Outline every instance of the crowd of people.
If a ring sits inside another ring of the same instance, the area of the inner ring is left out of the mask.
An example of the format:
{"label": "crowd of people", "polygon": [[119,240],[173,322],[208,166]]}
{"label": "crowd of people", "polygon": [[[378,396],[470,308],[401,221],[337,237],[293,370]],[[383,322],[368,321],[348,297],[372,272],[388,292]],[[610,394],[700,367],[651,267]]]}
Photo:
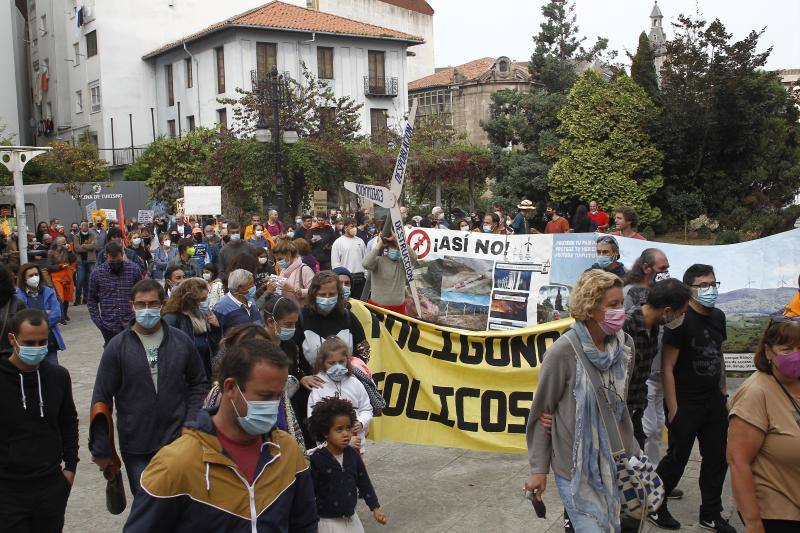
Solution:
{"label": "crowd of people", "polygon": [[[150,223],[85,220],[65,228],[56,218],[29,235],[29,264],[0,264],[0,403],[8,414],[0,430],[0,524],[12,531],[60,531],[78,460],[78,419],[69,372],[59,364],[71,307],[84,305],[104,342],[89,406],[89,448],[93,460],[108,480],[120,475],[123,464],[133,500],[125,532],[233,530],[363,532],[355,507],[363,497],[378,524],[388,522],[364,466],[362,448],[372,418],[386,406],[368,368],[371,350],[363,328],[350,310],[349,298],[361,298],[397,313],[406,314],[406,281],[397,241],[367,209],[348,217],[334,211],[322,216],[303,215],[285,226],[274,211],[252,214],[244,224],[218,217],[158,216]],[[545,352],[526,433],[532,474],[525,486],[539,502],[551,471],[564,505],[567,531],[608,532],[630,527],[620,509],[614,456],[600,422],[599,393],[607,398],[627,454],[649,459],[663,483],[668,500],[683,497],[678,486],[696,440],[702,452],[700,526],[723,533],[735,531],[722,516],[722,486],[730,466],[736,504],[749,532],[800,531],[800,321],[791,312],[771,319],[756,353],[757,372],[728,399],[722,350],[727,319],[716,306],[719,284],[711,265],[692,265],[679,280],[670,277],[668,256],[655,247],[644,250],[628,272],[622,264],[617,236],[640,238],[635,210],[620,206],[611,219],[594,201],[578,208],[570,223],[557,205],[537,206],[523,199],[512,216],[497,205],[489,212],[450,217],[438,206],[425,218],[401,209],[405,225],[500,234],[597,232],[597,261],[573,287],[571,312],[576,324]],[[648,517],[658,528],[679,529],[665,502]],[[661,457],[661,436],[666,426],[669,436],[666,454]],[[593,371],[603,377],[600,391],[590,384]]]}

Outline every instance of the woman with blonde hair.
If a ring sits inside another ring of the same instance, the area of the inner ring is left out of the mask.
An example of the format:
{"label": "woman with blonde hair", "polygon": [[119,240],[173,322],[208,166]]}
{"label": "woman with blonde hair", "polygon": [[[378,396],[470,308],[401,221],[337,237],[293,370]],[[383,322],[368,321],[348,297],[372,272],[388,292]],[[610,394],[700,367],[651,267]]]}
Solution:
{"label": "woman with blonde hair", "polygon": [[173,289],[169,298],[162,308],[162,316],[167,324],[182,331],[192,338],[203,363],[208,379],[212,378],[211,360],[218,348],[222,332],[218,320],[208,305],[208,285],[205,280],[198,278],[189,278]]}
{"label": "woman with blonde hair", "polygon": [[[630,336],[622,331],[626,316],[623,307],[622,281],[616,275],[600,270],[589,270],[581,275],[573,290],[570,308],[575,324],[549,347],[543,357],[537,389],[531,409],[526,434],[531,474],[524,487],[532,493],[532,498],[541,502],[549,471],[553,469],[556,486],[574,530],[583,533],[604,533],[619,531],[621,505],[617,485],[617,470],[594,390],[590,381],[589,371],[598,373],[605,386],[597,393],[606,394],[626,452],[638,457],[640,449],[634,437],[633,427],[626,405],[626,392],[634,355],[634,343]],[[543,414],[552,414],[552,428],[548,431],[539,420]]]}
{"label": "woman with blonde hair", "polygon": [[730,402],[727,450],[727,459],[730,466],[734,500],[745,526],[746,533],[784,533],[800,531],[800,317],[775,316],[771,319],[756,350],[755,359],[756,372],[749,377],[736,392]]}

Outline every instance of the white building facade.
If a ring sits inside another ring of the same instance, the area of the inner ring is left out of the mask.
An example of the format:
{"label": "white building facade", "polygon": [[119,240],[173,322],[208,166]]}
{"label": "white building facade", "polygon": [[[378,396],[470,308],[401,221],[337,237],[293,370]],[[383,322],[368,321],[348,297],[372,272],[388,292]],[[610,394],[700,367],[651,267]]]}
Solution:
{"label": "white building facade", "polygon": [[[312,12],[302,7],[309,0],[293,0],[264,4],[264,0],[142,0],[135,2],[124,0],[17,0],[27,2],[30,33],[28,75],[34,89],[29,124],[32,143],[43,145],[55,140],[75,140],[84,135],[99,145],[104,158],[118,164],[129,163],[132,146],[139,150],[160,134],[169,134],[169,120],[176,120],[176,130],[188,130],[188,117],[194,117],[195,126],[213,126],[217,119],[217,96],[234,96],[236,87],[249,88],[249,71],[255,67],[255,42],[275,42],[279,69],[298,76],[300,59],[316,74],[316,47],[334,47],[335,94],[346,95],[364,103],[362,132],[370,133],[371,109],[386,109],[390,122],[405,112],[407,72],[407,53],[422,44],[422,40],[387,39],[381,35],[405,33],[374,19],[370,24],[386,26],[372,38],[344,33],[327,35],[324,31],[277,30],[263,27],[217,33],[193,42],[187,37],[257,8],[278,4]],[[368,75],[369,50],[384,51],[386,76],[398,78],[397,98],[374,98],[364,94],[363,76]],[[181,120],[165,99],[164,64],[181,62],[193,55],[195,83],[187,88],[184,66],[174,66],[175,99],[181,103]],[[225,93],[214,93],[215,49],[222,45],[225,55]],[[187,40],[186,50],[171,49],[148,59],[143,58],[168,43]],[[404,18],[397,13],[411,10],[393,4],[407,0],[388,0],[397,20]],[[340,0],[341,5],[353,3],[349,0]],[[353,21],[343,23],[347,29]]]}
{"label": "white building facade", "polygon": [[27,6],[24,0],[0,0],[0,48],[3,52],[0,56],[0,70],[3,74],[0,83],[0,137],[10,137],[14,144],[24,145],[30,143],[28,123],[30,116],[30,89],[28,69],[27,43],[29,39],[27,33]]}

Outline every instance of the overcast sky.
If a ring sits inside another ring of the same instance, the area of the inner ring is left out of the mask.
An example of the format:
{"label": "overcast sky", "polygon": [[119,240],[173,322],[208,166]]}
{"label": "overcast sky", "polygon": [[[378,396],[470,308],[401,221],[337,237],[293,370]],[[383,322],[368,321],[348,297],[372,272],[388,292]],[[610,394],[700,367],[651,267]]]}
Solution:
{"label": "overcast sky", "polygon": [[[435,55],[436,66],[453,66],[486,56],[496,57],[505,55],[517,61],[527,61],[533,50],[531,37],[538,32],[542,20],[541,7],[546,0],[428,0],[434,9]],[[767,65],[768,69],[800,68],[800,0],[660,0],[659,5],[664,17],[663,24],[669,40],[673,34],[671,22],[676,20],[679,13],[694,14],[698,7],[707,21],[719,18],[736,39],[744,38],[751,29],[767,28],[760,41],[762,50],[773,45],[773,50]],[[653,0],[576,0],[577,22],[582,35],[589,37],[585,44],[593,43],[598,35],[609,39],[609,48],[619,51],[618,60],[628,63],[625,51],[635,52],[640,32],[649,30]]]}

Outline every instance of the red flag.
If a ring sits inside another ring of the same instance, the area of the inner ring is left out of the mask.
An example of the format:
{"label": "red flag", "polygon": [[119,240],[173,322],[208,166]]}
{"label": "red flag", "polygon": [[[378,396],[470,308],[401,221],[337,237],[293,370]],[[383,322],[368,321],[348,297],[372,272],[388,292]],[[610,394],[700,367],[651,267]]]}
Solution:
{"label": "red flag", "polygon": [[122,197],[119,197],[118,202],[118,211],[117,215],[118,217],[118,222],[120,226],[123,236],[123,240],[127,240],[125,219],[123,202],[122,201]]}

